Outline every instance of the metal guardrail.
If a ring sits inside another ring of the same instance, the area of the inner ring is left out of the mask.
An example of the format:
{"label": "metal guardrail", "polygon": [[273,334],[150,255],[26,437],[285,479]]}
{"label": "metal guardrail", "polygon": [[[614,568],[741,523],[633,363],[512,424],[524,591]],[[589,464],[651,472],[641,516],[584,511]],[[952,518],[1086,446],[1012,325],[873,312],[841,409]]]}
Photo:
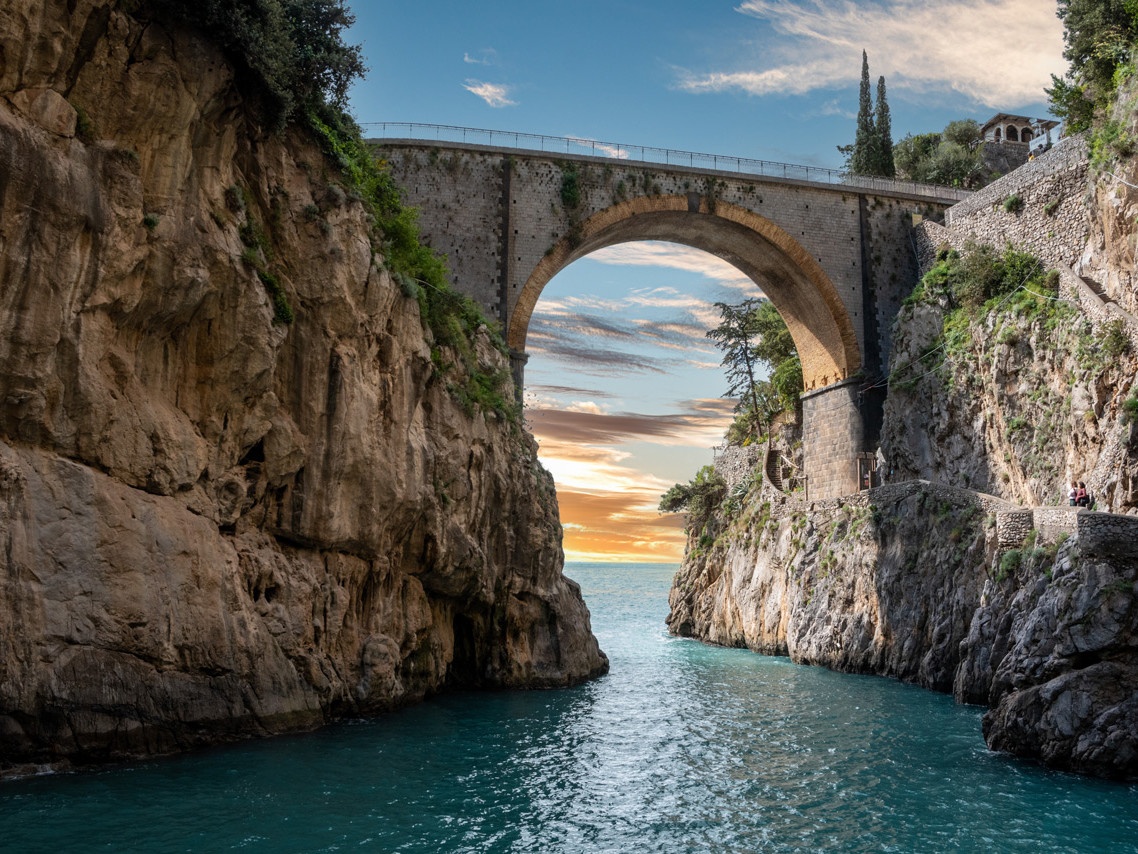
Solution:
{"label": "metal guardrail", "polygon": [[381,139],[401,139],[486,145],[555,154],[584,155],[620,160],[640,161],[672,166],[683,166],[777,178],[792,179],[888,193],[901,193],[957,202],[971,196],[971,191],[958,188],[858,175],[822,167],[608,142],[576,137],[554,137],[536,134],[418,123],[366,122],[360,124],[366,135]]}

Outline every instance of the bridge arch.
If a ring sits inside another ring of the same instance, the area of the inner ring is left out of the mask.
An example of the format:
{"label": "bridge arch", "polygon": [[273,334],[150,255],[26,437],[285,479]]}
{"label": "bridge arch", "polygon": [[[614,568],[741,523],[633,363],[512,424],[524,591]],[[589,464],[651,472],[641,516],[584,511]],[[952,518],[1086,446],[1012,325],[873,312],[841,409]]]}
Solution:
{"label": "bridge arch", "polygon": [[783,316],[797,348],[802,364],[805,390],[819,389],[846,379],[861,368],[861,357],[854,325],[834,285],[817,261],[787,232],[763,216],[722,200],[709,204],[707,197],[694,194],[638,197],[608,207],[583,220],[569,236],[561,238],[539,262],[527,278],[509,318],[506,341],[514,352],[523,352],[531,315],[546,284],[570,263],[603,248],[621,243],[648,240],[666,241],[696,248],[726,260],[755,282]]}

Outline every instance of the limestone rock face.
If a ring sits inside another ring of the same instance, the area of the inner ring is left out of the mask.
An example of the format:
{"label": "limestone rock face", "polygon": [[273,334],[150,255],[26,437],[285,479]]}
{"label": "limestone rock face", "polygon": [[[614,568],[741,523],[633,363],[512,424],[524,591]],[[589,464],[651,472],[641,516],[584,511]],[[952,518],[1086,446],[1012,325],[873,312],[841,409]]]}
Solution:
{"label": "limestone rock face", "polygon": [[1079,537],[1030,550],[1014,572],[1000,572],[994,530],[986,514],[960,492],[928,486],[883,488],[806,512],[771,495],[730,524],[707,552],[688,554],[671,590],[668,624],[673,633],[844,671],[890,676],[954,695],[960,701],[991,706],[982,726],[989,746],[1067,770],[1122,779],[1138,778],[1138,564],[1131,549],[1080,543]]}
{"label": "limestone rock face", "polygon": [[984,719],[984,736],[992,748],[1038,758],[1052,766],[1101,776],[1122,777],[1138,775],[1138,637],[1138,563],[1134,556],[1096,554],[1074,539],[1066,542],[1052,565],[1020,570],[1014,579],[989,582],[962,647],[963,659],[954,687],[959,698],[992,706]]}
{"label": "limestone rock face", "polygon": [[[0,718],[0,765],[98,759],[165,751],[241,735],[269,733],[405,704],[449,687],[558,686],[606,671],[578,586],[564,577],[555,492],[530,436],[492,412],[467,413],[446,387],[464,382],[462,366],[439,375],[417,311],[384,270],[361,205],[347,197],[320,151],[297,133],[265,137],[249,117],[226,61],[200,38],[128,17],[106,0],[38,3],[16,0],[0,16]],[[278,322],[256,266],[276,277],[297,318],[290,326]],[[503,370],[506,359],[483,338],[475,344],[485,370]]]}
{"label": "limestone rock face", "polygon": [[[766,654],[789,655],[795,662],[822,665],[843,671],[888,675],[941,691],[951,691],[961,642],[965,638],[984,583],[989,545],[983,512],[928,490],[887,490],[878,492],[873,502],[848,503],[809,513],[789,503],[780,507],[776,498],[761,503],[757,515],[735,521],[708,552],[686,559],[670,592],[669,628],[675,633],[727,646],[744,647]],[[943,524],[928,525],[928,515],[939,515]]]}
{"label": "limestone rock face", "polygon": [[[943,349],[944,306],[929,302],[903,307],[894,331],[893,369],[902,380],[893,384],[886,399],[882,446],[888,479],[896,481],[918,478],[993,494],[1028,507],[1064,503],[1071,478],[1087,482],[1100,510],[1122,513],[1138,512],[1138,444],[1129,440],[1134,428],[1124,410],[1138,367],[1132,354],[1109,355],[1083,315],[1073,310],[1060,323],[1009,314],[987,316],[980,333],[963,345]],[[931,350],[935,357],[921,360]]]}

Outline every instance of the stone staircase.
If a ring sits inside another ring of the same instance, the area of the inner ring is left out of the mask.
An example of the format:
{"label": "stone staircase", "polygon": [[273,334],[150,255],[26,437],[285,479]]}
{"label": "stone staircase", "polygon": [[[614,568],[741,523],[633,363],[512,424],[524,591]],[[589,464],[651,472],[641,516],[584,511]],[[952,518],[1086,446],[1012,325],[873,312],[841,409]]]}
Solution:
{"label": "stone staircase", "polygon": [[764,468],[764,472],[768,482],[780,492],[786,492],[784,485],[781,469],[781,455],[773,449],[768,447],[765,453]]}

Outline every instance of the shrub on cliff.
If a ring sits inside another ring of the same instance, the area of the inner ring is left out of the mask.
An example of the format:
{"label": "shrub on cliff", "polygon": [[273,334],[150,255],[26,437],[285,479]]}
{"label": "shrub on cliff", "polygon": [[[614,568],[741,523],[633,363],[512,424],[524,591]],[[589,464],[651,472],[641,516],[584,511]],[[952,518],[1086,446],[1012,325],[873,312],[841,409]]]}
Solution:
{"label": "shrub on cliff", "polygon": [[1126,72],[1120,75],[1133,61],[1135,44],[1138,40],[1138,4],[1132,0],[1059,0],[1057,14],[1064,21],[1065,57],[1070,64],[1063,78],[1052,75],[1052,88],[1047,90],[1053,114],[1065,120],[1067,133],[1087,130],[1099,118],[1104,117]]}
{"label": "shrub on cliff", "polygon": [[349,85],[366,71],[359,46],[345,44],[341,33],[355,21],[343,0],[146,0],[139,9],[149,9],[161,17],[200,30],[224,51],[239,71],[240,83],[259,99],[267,126],[278,130],[308,109],[327,103],[342,107],[346,104]]}
{"label": "shrub on cliff", "polygon": [[1029,253],[1021,252],[1009,247],[1002,254],[988,246],[968,245],[963,253],[948,253],[924,277],[907,303],[923,299],[947,298],[953,306],[963,307],[974,315],[991,300],[1004,297],[1024,287],[1044,295],[1055,288],[1039,259]]}
{"label": "shrub on cliff", "polygon": [[714,514],[726,495],[726,483],[712,466],[704,466],[688,484],[676,484],[664,493],[659,504],[659,510],[666,513],[686,512],[687,516],[686,530],[690,532],[704,531]]}

